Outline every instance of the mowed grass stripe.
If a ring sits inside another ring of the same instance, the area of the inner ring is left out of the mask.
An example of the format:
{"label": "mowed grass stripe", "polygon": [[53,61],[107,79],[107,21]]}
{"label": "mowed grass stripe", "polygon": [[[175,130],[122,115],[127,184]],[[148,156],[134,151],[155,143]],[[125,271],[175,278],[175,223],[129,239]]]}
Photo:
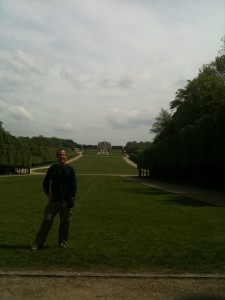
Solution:
{"label": "mowed grass stripe", "polygon": [[71,164],[75,167],[77,174],[118,174],[118,175],[122,174],[126,174],[137,175],[137,169],[125,162],[123,158],[120,156],[100,156],[94,155],[96,156],[84,156],[77,160]]}

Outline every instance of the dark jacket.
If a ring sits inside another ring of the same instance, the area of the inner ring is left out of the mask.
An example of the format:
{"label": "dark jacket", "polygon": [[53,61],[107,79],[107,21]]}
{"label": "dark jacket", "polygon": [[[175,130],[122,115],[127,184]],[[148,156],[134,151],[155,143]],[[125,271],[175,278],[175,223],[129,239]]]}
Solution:
{"label": "dark jacket", "polygon": [[50,193],[50,191],[53,195],[53,201],[62,202],[62,201],[66,202],[68,207],[73,207],[77,191],[77,184],[76,175],[74,169],[74,168],[67,164],[66,164],[62,167],[57,163],[49,167],[43,182],[43,188],[45,193]]}

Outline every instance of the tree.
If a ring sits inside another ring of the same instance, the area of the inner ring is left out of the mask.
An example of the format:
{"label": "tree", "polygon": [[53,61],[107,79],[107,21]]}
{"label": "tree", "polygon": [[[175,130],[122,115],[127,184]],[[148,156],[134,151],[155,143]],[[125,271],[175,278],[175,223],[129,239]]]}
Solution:
{"label": "tree", "polygon": [[154,144],[149,151],[145,151],[142,155],[141,161],[144,169],[149,169],[152,175],[167,178],[173,178],[224,186],[225,150],[225,45],[225,37],[223,37],[224,44],[219,56],[213,61],[203,66],[199,71],[198,76],[191,80],[189,80],[184,88],[178,90],[175,96],[175,100],[170,103],[171,114],[163,108],[150,131],[156,134]]}
{"label": "tree", "polygon": [[66,148],[68,156],[74,156],[74,148],[78,145],[73,141],[67,138],[66,140],[58,138],[47,138],[42,136],[30,138],[28,137],[16,137],[5,131],[2,126],[2,122],[0,120],[0,149],[1,153],[0,160],[0,173],[13,172],[13,169],[18,168],[26,168],[31,166],[29,165],[39,165],[45,163],[50,163],[55,161],[55,156],[57,148]]}
{"label": "tree", "polygon": [[174,123],[177,129],[178,130],[188,125],[194,125],[198,121],[205,117],[210,116],[214,116],[215,119],[220,110],[224,107],[225,101],[225,55],[218,57],[214,61],[207,65],[205,65],[201,68],[197,77],[190,81],[188,83],[184,88],[177,91],[175,100],[171,102],[170,107],[175,110],[173,117]]}
{"label": "tree", "polygon": [[225,37],[224,35],[222,39],[221,37],[221,41],[223,42],[220,52],[219,50],[219,55],[222,55],[220,56],[225,55]]}
{"label": "tree", "polygon": [[151,132],[156,134],[154,141],[155,143],[169,135],[173,132],[173,124],[172,115],[165,109],[161,109],[161,110],[158,117],[156,117],[156,121],[153,125],[150,131]]}

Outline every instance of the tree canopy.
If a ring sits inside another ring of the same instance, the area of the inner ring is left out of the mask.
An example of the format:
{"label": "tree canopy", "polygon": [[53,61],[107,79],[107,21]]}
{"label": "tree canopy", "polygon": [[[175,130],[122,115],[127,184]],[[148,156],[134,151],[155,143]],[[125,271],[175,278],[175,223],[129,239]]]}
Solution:
{"label": "tree canopy", "polygon": [[[139,155],[138,160],[139,168],[148,169],[150,176],[178,180],[199,182],[208,184],[213,183],[224,187],[225,149],[225,48],[224,44],[219,55],[211,62],[202,66],[197,76],[191,80],[188,80],[184,87],[177,90],[174,100],[170,102],[170,110],[161,109],[160,113],[150,131],[155,133],[153,144],[149,148]],[[223,40],[225,44],[225,38]]]}
{"label": "tree canopy", "polygon": [[184,88],[178,89],[175,98],[170,104],[171,113],[163,109],[161,110],[152,127],[151,132],[155,133],[154,143],[157,143],[165,138],[187,126],[195,126],[204,120],[208,119],[208,122],[217,124],[219,120],[223,119],[225,111],[225,55],[216,57],[215,61],[203,66],[199,71],[198,76],[192,80],[189,80],[187,84]]}
{"label": "tree canopy", "polygon": [[56,155],[56,150],[60,148],[64,148],[68,151],[68,156],[74,155],[74,148],[78,146],[75,142],[69,139],[63,139],[54,137],[48,138],[41,135],[37,137],[16,137],[12,135],[8,132],[4,130],[2,122],[0,120],[0,149],[1,153],[0,160],[0,172],[7,172],[10,166],[10,170],[15,167],[24,168],[31,167],[29,166],[43,164],[55,161]]}

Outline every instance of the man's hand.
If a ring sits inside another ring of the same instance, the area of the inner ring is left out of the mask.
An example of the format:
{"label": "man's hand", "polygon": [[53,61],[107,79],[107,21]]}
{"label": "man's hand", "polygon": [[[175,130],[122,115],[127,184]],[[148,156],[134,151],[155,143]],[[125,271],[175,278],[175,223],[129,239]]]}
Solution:
{"label": "man's hand", "polygon": [[46,195],[49,201],[53,200],[53,194],[51,193],[46,193]]}

